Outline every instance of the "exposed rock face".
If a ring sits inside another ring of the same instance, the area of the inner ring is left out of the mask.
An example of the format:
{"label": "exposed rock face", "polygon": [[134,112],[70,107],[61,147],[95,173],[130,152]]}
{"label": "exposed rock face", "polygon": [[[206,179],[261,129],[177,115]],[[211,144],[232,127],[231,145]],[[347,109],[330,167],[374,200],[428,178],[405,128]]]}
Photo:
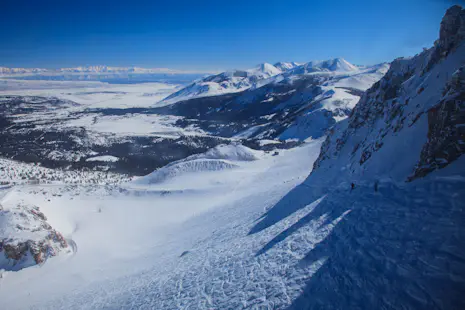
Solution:
{"label": "exposed rock face", "polygon": [[[412,58],[394,60],[385,76],[366,91],[354,109],[346,124],[334,128],[324,143],[319,157],[313,166],[315,171],[328,160],[335,159],[340,163],[334,162],[328,163],[328,167],[337,164],[343,170],[349,167],[352,177],[366,175],[366,169],[374,169],[379,173],[391,173],[388,169],[379,168],[384,165],[396,166],[395,157],[399,163],[410,161],[401,168],[409,172],[403,178],[409,180],[424,176],[436,169],[443,168],[463,154],[465,149],[465,89],[464,84],[465,42],[465,10],[458,6],[452,6],[446,13],[441,24],[440,37],[435,43],[434,47],[426,50]],[[417,154],[416,161],[411,160]],[[378,157],[373,163],[373,156]],[[370,162],[370,167],[364,167]]]}
{"label": "exposed rock face", "polygon": [[421,153],[419,162],[413,174],[409,179],[412,180],[418,177],[424,176],[433,170],[443,168],[463,154],[465,153],[465,66],[463,66],[455,72],[447,86],[444,96],[440,103],[428,111],[428,141],[424,146]]}
{"label": "exposed rock face", "polygon": [[57,255],[61,251],[68,248],[68,244],[62,235],[51,227],[46,221],[47,219],[38,207],[25,204],[19,204],[12,208],[5,209],[0,207],[0,269],[13,270],[18,270],[31,265],[43,263],[49,257]]}
{"label": "exposed rock face", "polygon": [[448,53],[450,50],[455,48],[465,37],[465,10],[463,10],[461,6],[455,5],[448,9],[441,23],[440,31],[440,35],[438,44],[444,53]]}
{"label": "exposed rock face", "polygon": [[435,43],[434,52],[431,54],[429,62],[423,73],[429,71],[434,65],[438,63],[450,53],[454,51],[461,43],[465,38],[465,10],[463,10],[461,6],[455,5],[448,9],[441,23],[439,39]]}

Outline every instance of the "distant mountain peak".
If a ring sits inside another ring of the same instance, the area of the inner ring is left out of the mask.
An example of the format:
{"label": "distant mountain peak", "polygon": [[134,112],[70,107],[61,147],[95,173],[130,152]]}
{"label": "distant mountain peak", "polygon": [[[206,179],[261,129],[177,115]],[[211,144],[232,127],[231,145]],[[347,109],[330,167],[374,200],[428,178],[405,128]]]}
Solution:
{"label": "distant mountain peak", "polygon": [[355,71],[359,69],[354,65],[350,63],[343,58],[332,58],[334,59],[330,59],[322,61],[313,61],[308,63],[312,65],[312,67],[321,68],[319,69],[325,70],[325,69],[330,71],[339,72],[344,71],[342,72]]}
{"label": "distant mountain peak", "polygon": [[303,64],[300,63],[294,62],[278,62],[274,64],[274,68],[275,67],[279,69],[284,72],[299,66]]}
{"label": "distant mountain peak", "polygon": [[269,63],[261,63],[263,64],[259,64],[256,68],[251,70],[252,71],[258,71],[263,73],[268,74],[271,76],[276,75],[282,73],[282,72],[280,69]]}

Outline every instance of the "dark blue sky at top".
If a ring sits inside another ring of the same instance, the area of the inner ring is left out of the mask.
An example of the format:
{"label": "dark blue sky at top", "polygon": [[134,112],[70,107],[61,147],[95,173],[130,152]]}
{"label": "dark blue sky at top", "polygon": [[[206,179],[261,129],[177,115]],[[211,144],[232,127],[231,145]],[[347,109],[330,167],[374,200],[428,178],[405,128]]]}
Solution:
{"label": "dark blue sky at top", "polygon": [[283,0],[175,1],[92,1],[80,0],[42,1],[0,0],[0,66],[19,67],[46,67],[51,68],[87,65],[162,67],[195,70],[217,70],[235,68],[248,68],[262,62],[291,61],[305,62],[312,60],[342,57],[355,64],[373,64],[415,54],[425,47],[430,47],[438,36],[439,24],[446,9],[454,3],[453,1],[427,0],[382,0],[360,1],[339,0],[303,1]]}

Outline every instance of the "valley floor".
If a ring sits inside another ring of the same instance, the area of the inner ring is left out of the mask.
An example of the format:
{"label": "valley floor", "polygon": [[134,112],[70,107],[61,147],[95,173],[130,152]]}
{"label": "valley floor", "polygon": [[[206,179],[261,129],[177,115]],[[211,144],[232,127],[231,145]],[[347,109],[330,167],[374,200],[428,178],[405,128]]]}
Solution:
{"label": "valley floor", "polygon": [[0,190],[1,204],[6,207],[24,201],[38,205],[48,218],[48,222],[65,236],[72,246],[72,252],[49,259],[44,265],[26,268],[18,272],[2,271],[0,279],[0,300],[3,309],[240,309],[244,308],[277,309],[344,309],[353,308],[376,309],[457,309],[465,307],[461,293],[465,290],[465,241],[464,178],[452,177],[454,167],[448,167],[449,178],[430,178],[407,184],[396,184],[388,180],[381,182],[377,191],[369,184],[360,184],[351,192],[349,183],[335,184],[330,188],[324,188],[310,178],[306,180],[323,142],[317,139],[294,149],[281,151],[277,156],[261,152],[257,161],[228,161],[232,167],[205,166],[199,171],[183,171],[158,183],[150,184],[142,180],[113,187],[77,185],[22,185]]}

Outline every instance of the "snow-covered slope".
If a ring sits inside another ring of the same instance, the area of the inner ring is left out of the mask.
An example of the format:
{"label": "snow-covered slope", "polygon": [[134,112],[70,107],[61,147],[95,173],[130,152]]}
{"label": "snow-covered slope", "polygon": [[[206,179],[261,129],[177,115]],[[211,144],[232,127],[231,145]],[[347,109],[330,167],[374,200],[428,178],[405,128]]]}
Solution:
{"label": "snow-covered slope", "polygon": [[[131,183],[119,190],[93,193],[83,190],[78,194],[63,186],[31,186],[8,189],[11,202],[20,198],[27,202],[34,201],[47,218],[49,223],[75,244],[73,255],[61,255],[49,260],[41,266],[26,268],[18,272],[4,272],[0,278],[2,307],[10,309],[39,308],[131,308],[125,292],[138,291],[149,298],[138,307],[152,309],[173,309],[190,305],[195,308],[209,307],[203,302],[211,293],[210,307],[219,308],[242,304],[248,307],[265,302],[262,297],[266,290],[275,296],[272,302],[282,306],[289,303],[291,299],[279,297],[283,290],[282,281],[289,283],[287,294],[296,297],[302,285],[289,285],[302,275],[293,265],[300,259],[279,246],[279,255],[255,255],[275,234],[296,222],[303,214],[291,218],[268,231],[249,236],[248,232],[265,209],[269,208],[307,175],[312,166],[302,167],[301,162],[315,159],[321,142],[317,141],[296,149],[281,152],[279,156],[264,154],[255,161],[236,159],[249,159],[254,152],[240,146],[234,148],[221,147],[204,155],[207,157],[226,157],[238,168],[199,172],[192,174],[183,172],[163,182],[143,186]],[[326,225],[315,229],[321,233],[316,239],[309,235],[302,244],[309,244],[327,235]],[[222,297],[208,287],[206,295],[200,293],[203,283],[219,289],[223,280]],[[288,260],[288,273],[279,274],[275,268],[282,259]],[[251,271],[255,274],[250,288],[241,289]],[[303,273],[307,279],[315,270],[314,266]],[[182,278],[185,285],[180,291],[175,283]],[[98,297],[93,294],[104,287],[107,293]],[[271,275],[274,279],[267,288],[263,287]],[[174,300],[174,291],[179,291],[180,295]],[[148,275],[152,278],[151,285],[146,281]],[[164,280],[166,285],[158,287]],[[103,299],[111,296],[112,301]],[[153,299],[152,294],[160,296]]]}
{"label": "snow-covered slope", "polygon": [[411,180],[425,175],[436,169],[442,168],[460,157],[465,151],[465,133],[463,129],[465,122],[464,106],[465,92],[465,11],[457,6],[448,10],[441,24],[440,36],[433,47],[411,58],[395,59],[385,76],[365,93],[348,120],[335,127],[323,146],[319,158],[315,164],[316,170],[327,176],[332,175],[328,171],[333,171],[335,177],[343,175],[348,176],[353,180],[369,178],[389,177],[400,181]]}
{"label": "snow-covered slope", "polygon": [[132,309],[173,309],[186,308],[201,309],[256,308],[283,309],[419,308],[463,309],[463,275],[464,209],[459,207],[465,198],[463,178],[452,178],[455,169],[448,169],[448,178],[419,180],[417,184],[398,185],[387,180],[380,182],[378,192],[360,183],[353,192],[345,183],[322,185],[317,181],[301,183],[307,176],[318,153],[322,141],[313,141],[300,147],[280,152],[277,156],[266,155],[255,161],[234,161],[238,168],[212,171],[200,171],[189,178],[182,172],[169,181],[148,185],[132,184],[112,192],[84,193],[73,195],[64,187],[15,188],[16,197],[36,202],[54,227],[76,243],[72,256],[62,255],[49,259],[43,266],[26,268],[18,272],[5,271],[0,278],[2,306],[11,309]]}

